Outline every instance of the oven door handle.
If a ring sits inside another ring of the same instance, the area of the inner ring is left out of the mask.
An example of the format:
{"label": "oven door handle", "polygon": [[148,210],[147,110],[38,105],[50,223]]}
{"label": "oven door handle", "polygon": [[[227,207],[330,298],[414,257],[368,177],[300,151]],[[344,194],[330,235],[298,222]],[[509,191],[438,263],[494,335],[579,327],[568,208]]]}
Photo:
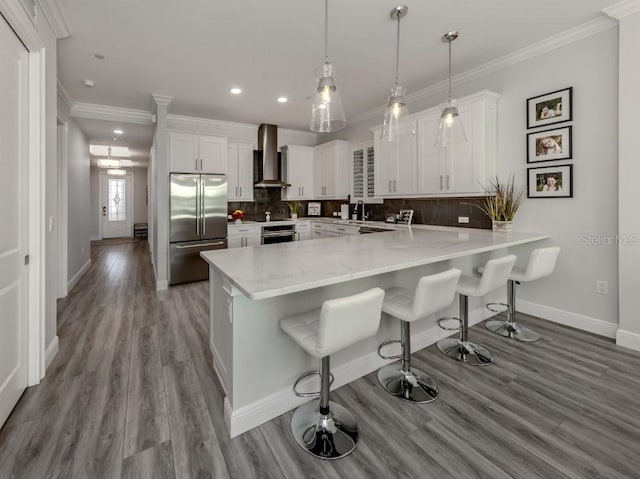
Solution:
{"label": "oven door handle", "polygon": [[295,236],[295,231],[288,231],[284,232],[278,232],[262,233],[262,238],[282,237],[287,236]]}
{"label": "oven door handle", "polygon": [[176,249],[183,249],[198,248],[212,246],[217,246],[224,245],[224,244],[223,240],[219,242],[212,243],[208,243],[193,245],[178,245],[177,244]]}

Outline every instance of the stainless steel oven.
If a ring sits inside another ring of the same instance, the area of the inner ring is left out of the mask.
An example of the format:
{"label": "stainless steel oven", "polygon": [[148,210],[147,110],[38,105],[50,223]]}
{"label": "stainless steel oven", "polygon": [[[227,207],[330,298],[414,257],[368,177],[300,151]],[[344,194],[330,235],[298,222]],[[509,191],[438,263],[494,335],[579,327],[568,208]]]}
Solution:
{"label": "stainless steel oven", "polygon": [[261,241],[262,245],[288,242],[292,242],[296,240],[295,225],[291,224],[289,225],[269,225],[271,226],[264,225],[262,226]]}

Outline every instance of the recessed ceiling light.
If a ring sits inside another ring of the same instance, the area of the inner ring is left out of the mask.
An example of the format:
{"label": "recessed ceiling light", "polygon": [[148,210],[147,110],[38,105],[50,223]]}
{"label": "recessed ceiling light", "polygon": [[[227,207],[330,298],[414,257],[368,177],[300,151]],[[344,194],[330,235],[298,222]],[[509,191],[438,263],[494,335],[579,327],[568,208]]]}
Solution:
{"label": "recessed ceiling light", "polygon": [[121,135],[125,132],[121,129],[115,129],[114,128],[113,133],[117,135]]}
{"label": "recessed ceiling light", "polygon": [[283,96],[277,98],[277,102],[282,103],[286,103],[288,100],[288,98]]}
{"label": "recessed ceiling light", "polygon": [[229,90],[231,94],[238,95],[242,93],[242,89],[237,87],[234,87]]}
{"label": "recessed ceiling light", "polygon": [[94,56],[96,59],[103,60],[105,59],[105,56],[101,54],[97,53],[95,54],[94,55]]}
{"label": "recessed ceiling light", "polygon": [[85,79],[84,81],[83,79],[83,85],[87,87],[93,87],[95,86],[95,82],[94,81],[89,79]]}

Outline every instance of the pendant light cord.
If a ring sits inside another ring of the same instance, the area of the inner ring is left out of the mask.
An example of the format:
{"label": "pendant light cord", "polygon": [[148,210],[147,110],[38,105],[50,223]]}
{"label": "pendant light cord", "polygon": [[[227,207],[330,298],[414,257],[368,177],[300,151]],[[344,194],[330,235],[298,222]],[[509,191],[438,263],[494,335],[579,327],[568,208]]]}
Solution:
{"label": "pendant light cord", "polygon": [[396,15],[397,21],[397,32],[396,53],[396,71],[395,82],[396,86],[399,85],[399,53],[400,31],[400,15],[399,11]]}
{"label": "pendant light cord", "polygon": [[325,64],[329,63],[328,50],[328,0],[325,0]]}
{"label": "pendant light cord", "polygon": [[452,66],[451,68],[452,62],[452,41],[450,38],[448,42],[449,44],[449,75],[448,90],[448,94],[449,104],[451,107],[452,99],[452,89],[451,85],[452,81]]}

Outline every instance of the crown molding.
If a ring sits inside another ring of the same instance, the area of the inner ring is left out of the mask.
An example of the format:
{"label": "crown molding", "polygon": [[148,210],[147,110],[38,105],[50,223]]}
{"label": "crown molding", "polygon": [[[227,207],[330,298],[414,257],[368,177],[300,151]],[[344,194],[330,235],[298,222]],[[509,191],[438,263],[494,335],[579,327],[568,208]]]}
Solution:
{"label": "crown molding", "polygon": [[[559,48],[617,26],[617,22],[607,17],[603,16],[597,19],[590,21],[559,34],[504,56],[452,77],[452,86],[460,85],[477,79],[504,69],[508,67],[531,59],[555,49]],[[435,94],[446,91],[448,79],[439,82],[407,95],[406,99],[409,104],[427,99]],[[357,116],[349,120],[349,126],[353,126],[384,114],[385,107],[381,106]],[[640,0],[629,0],[635,2],[640,2]],[[444,95],[442,101],[446,100]]]}
{"label": "crown molding", "polygon": [[0,0],[0,15],[4,17],[15,32],[19,38],[30,52],[36,52],[45,47],[45,43],[38,33],[33,21],[19,2],[8,0]]}
{"label": "crown molding", "polygon": [[257,131],[258,126],[250,124],[239,123],[203,118],[185,116],[181,115],[169,114],[166,119],[171,125],[170,129],[187,132],[200,127],[208,128],[227,129],[245,129],[253,133]]}
{"label": "crown molding", "polygon": [[152,125],[152,114],[147,111],[138,110],[84,103],[75,102],[71,108],[71,117],[93,119],[131,123],[133,124]]}
{"label": "crown molding", "polygon": [[70,94],[66,88],[59,74],[57,76],[57,89],[58,95],[64,103],[69,109],[71,111],[74,105],[74,101]]}
{"label": "crown molding", "polygon": [[61,39],[69,37],[73,34],[62,9],[57,0],[38,0],[38,4],[46,19],[50,25],[57,39]]}
{"label": "crown molding", "polygon": [[619,20],[627,16],[640,12],[640,0],[626,0],[603,9],[602,12],[606,15],[617,20]]}

